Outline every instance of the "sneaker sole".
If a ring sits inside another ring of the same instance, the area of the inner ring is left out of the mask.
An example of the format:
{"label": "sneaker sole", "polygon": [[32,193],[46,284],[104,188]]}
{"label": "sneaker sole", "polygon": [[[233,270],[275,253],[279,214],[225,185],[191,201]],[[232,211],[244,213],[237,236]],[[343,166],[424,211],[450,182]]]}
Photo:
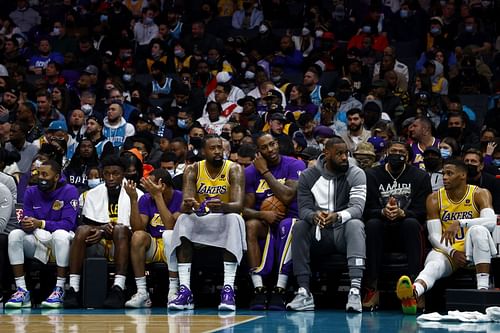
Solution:
{"label": "sneaker sole", "polygon": [[309,305],[295,308],[291,307],[293,306],[287,305],[286,309],[288,310],[297,311],[312,311],[316,308],[315,307],[314,305]]}
{"label": "sneaker sole", "polygon": [[27,303],[8,303],[10,302],[5,303],[5,308],[14,309],[27,308],[31,308],[31,301]]}
{"label": "sneaker sole", "polygon": [[355,313],[362,313],[362,307],[361,309],[357,309],[353,307],[347,307],[346,310],[346,312]]}
{"label": "sneaker sole", "polygon": [[411,280],[408,276],[402,276],[398,281],[396,290],[396,294],[398,298],[399,298],[401,302],[402,310],[404,314],[415,315],[417,310],[416,305],[416,301],[414,295],[413,288]]}
{"label": "sneaker sole", "polygon": [[255,306],[251,306],[249,309],[253,311],[264,311],[266,310],[266,306],[264,305],[253,305]]}
{"label": "sneaker sole", "polygon": [[170,304],[172,305],[168,305],[167,309],[170,310],[180,311],[185,310],[193,310],[194,308],[194,304],[184,305],[180,305]]}
{"label": "sneaker sole", "polygon": [[152,303],[150,302],[148,303],[142,304],[141,306],[137,306],[133,304],[129,304],[125,303],[125,307],[128,308],[137,308],[135,309],[142,308],[150,308],[152,307]]}
{"label": "sneaker sole", "polygon": [[41,308],[56,309],[63,308],[63,303],[48,303],[50,302],[43,301],[41,304]]}
{"label": "sneaker sole", "polygon": [[236,307],[235,305],[225,304],[221,304],[218,306],[218,310],[221,311],[236,311]]}

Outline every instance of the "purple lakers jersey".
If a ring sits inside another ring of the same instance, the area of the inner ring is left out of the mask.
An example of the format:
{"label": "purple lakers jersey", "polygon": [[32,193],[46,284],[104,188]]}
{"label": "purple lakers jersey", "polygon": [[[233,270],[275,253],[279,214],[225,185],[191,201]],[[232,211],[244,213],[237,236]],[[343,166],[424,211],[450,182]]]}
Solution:
{"label": "purple lakers jersey", "polygon": [[[148,216],[149,221],[146,230],[152,237],[157,238],[161,238],[162,234],[165,229],[160,215],[157,207],[154,200],[148,192],[140,198],[138,203],[139,207],[139,214]],[[174,190],[173,195],[167,207],[171,213],[179,212],[182,202],[182,192]]]}

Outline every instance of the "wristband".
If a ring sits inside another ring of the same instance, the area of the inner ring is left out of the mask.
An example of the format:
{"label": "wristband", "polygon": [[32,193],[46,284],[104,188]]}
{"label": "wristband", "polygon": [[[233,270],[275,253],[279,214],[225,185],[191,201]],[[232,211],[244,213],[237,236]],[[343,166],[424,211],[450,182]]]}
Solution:
{"label": "wristband", "polygon": [[40,230],[41,229],[45,229],[46,221],[45,220],[41,220]]}
{"label": "wristband", "polygon": [[262,177],[263,176],[271,171],[268,169],[262,173]]}

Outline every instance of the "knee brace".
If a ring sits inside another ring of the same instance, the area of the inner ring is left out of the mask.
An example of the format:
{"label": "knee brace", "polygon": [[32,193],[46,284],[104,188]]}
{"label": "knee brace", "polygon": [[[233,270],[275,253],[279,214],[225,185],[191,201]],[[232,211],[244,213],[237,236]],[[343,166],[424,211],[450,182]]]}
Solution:
{"label": "knee brace", "polygon": [[491,258],[492,256],[490,246],[490,242],[491,234],[484,226],[476,225],[469,228],[470,238],[472,245],[472,259],[476,265],[485,263],[487,264],[491,263]]}

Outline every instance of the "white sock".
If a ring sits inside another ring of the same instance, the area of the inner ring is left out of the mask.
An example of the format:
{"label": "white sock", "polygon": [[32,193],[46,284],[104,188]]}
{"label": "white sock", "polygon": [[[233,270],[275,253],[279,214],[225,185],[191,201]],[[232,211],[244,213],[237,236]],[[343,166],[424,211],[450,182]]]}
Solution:
{"label": "white sock", "polygon": [[277,283],[277,287],[284,289],[286,289],[287,282],[288,278],[288,275],[283,274],[279,274],[278,277]]}
{"label": "white sock", "polygon": [[418,297],[424,294],[425,290],[424,286],[421,284],[417,282],[416,282],[413,284],[416,295]]}
{"label": "white sock", "polygon": [[125,289],[126,276],[122,275],[120,275],[116,274],[114,279],[114,283],[113,285],[119,286],[122,290],[126,290]]}
{"label": "white sock", "polygon": [[259,288],[263,287],[263,283],[262,278],[259,274],[251,273],[251,279],[254,286],[254,288]]}
{"label": "white sock", "polygon": [[70,274],[70,287],[71,287],[76,291],[74,292],[79,292],[80,284],[80,277],[82,277],[78,274]]}
{"label": "white sock", "polygon": [[355,294],[359,295],[360,293],[360,289],[356,287],[351,287],[349,291],[349,294]]}
{"label": "white sock", "polygon": [[231,286],[234,290],[234,284],[237,267],[237,263],[235,262],[225,262],[224,260],[224,286],[227,285]]}
{"label": "white sock", "polygon": [[180,285],[183,285],[190,289],[190,281],[191,267],[191,263],[178,263],[178,269],[179,281]]}
{"label": "white sock", "polygon": [[66,282],[66,277],[58,277],[57,276],[56,287],[60,287],[60,288],[64,289],[64,286]]}
{"label": "white sock", "polygon": [[15,279],[15,283],[17,288],[22,288],[23,290],[27,290],[26,282],[25,281],[25,277],[23,276],[19,277],[16,277]]}
{"label": "white sock", "polygon": [[169,277],[169,290],[175,290],[177,291],[179,287],[179,278],[177,277]]}
{"label": "white sock", "polygon": [[478,273],[476,274],[477,284],[477,289],[489,289],[489,273]]}
{"label": "white sock", "polygon": [[144,276],[140,277],[136,277],[135,280],[137,288],[137,292],[140,293],[147,293],[147,288],[146,277]]}

